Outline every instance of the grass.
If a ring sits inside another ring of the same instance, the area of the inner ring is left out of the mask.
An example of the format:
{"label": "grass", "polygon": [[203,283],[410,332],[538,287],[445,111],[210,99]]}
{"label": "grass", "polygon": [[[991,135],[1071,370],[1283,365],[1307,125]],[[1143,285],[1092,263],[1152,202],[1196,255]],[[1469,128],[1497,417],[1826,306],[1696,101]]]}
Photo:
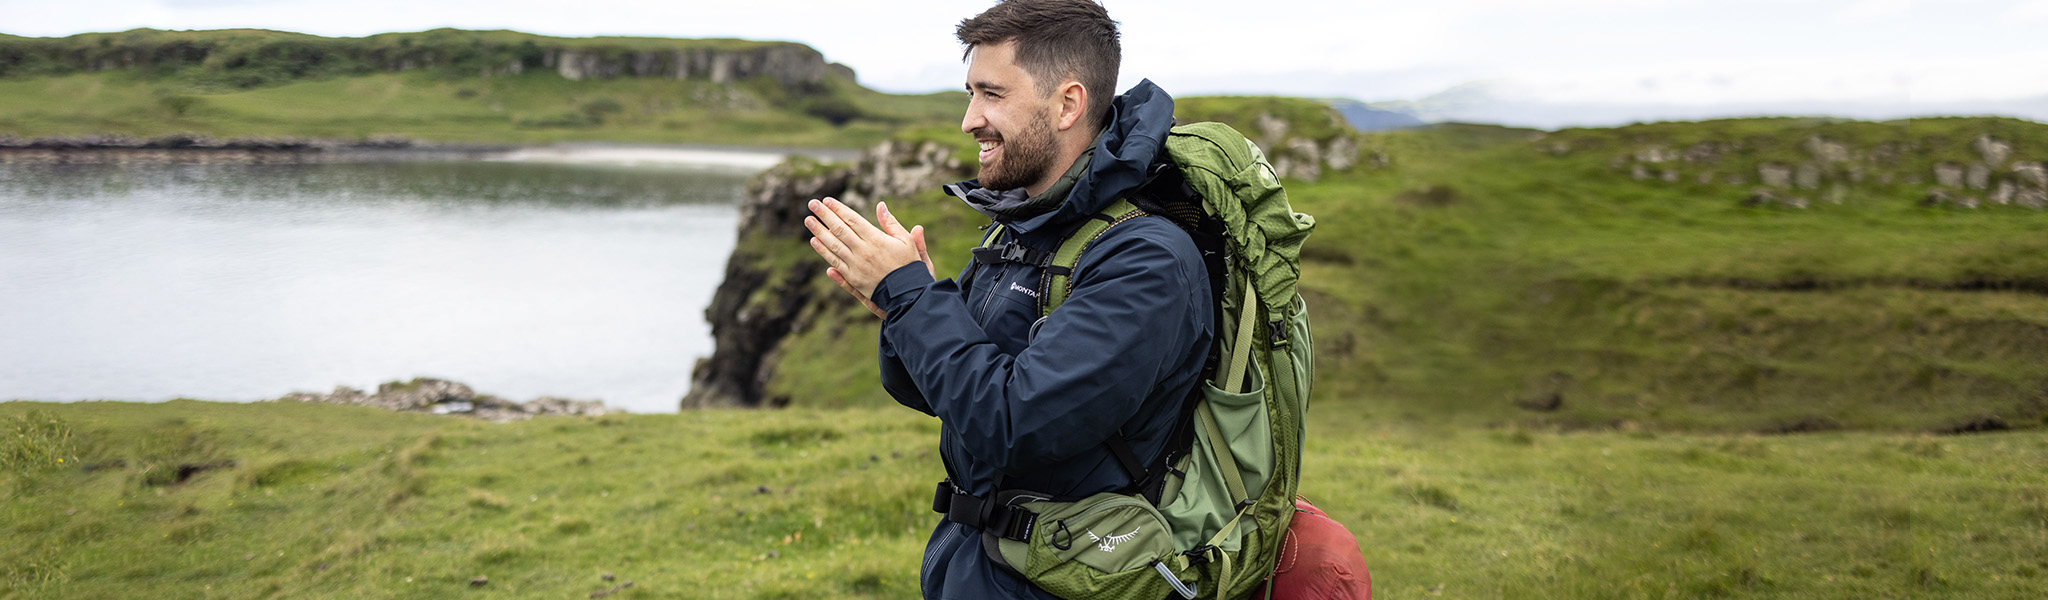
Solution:
{"label": "grass", "polygon": [[[69,428],[68,446],[83,464],[9,463],[0,504],[0,584],[12,598],[125,597],[566,597],[611,590],[620,598],[914,597],[921,546],[936,517],[927,510],[929,485],[943,474],[932,452],[937,421],[902,409],[807,409],[539,419],[509,424],[299,403],[175,403],[0,404],[0,422]],[[1780,437],[1447,427],[1375,420],[1342,403],[1315,405],[1301,491],[1359,536],[1381,597],[1772,597],[2034,597],[2048,588],[2048,436],[2035,432],[1964,436],[1842,432]],[[218,464],[179,481],[152,479],[147,465]]]}
{"label": "grass", "polygon": [[[2048,213],[2012,205],[1967,209],[1924,205],[1934,164],[1967,161],[1971,141],[1985,132],[2013,143],[2015,162],[2048,159],[2048,127],[2005,119],[1934,119],[1904,124],[1775,119],[1749,119],[1549,133],[1459,124],[1360,137],[1361,149],[1391,157],[1386,167],[1366,165],[1287,185],[1292,205],[1320,222],[1304,251],[1302,286],[1317,331],[1318,396],[1379,419],[1465,426],[1767,433],[1834,429],[1937,432],[1986,425],[2037,429],[2048,421],[2048,318]],[[786,343],[770,389],[810,406],[878,406],[891,402],[881,391],[843,381],[872,381],[875,323],[820,279],[832,302],[818,308],[821,322]],[[1842,140],[1857,158],[1832,165],[1819,189],[1781,190],[1815,198],[1809,209],[1748,205],[1760,163],[1787,162],[1814,138]],[[956,201],[933,193],[890,203],[906,223],[926,223],[942,275],[956,273],[983,220]],[[1714,160],[1669,160],[1652,166],[1682,171],[1676,182],[1632,177],[1634,158],[1650,147],[1685,149],[1711,139],[1724,146]],[[1206,99],[1191,103],[1222,115],[1272,99]],[[1889,143],[1911,149],[1883,159],[1874,149]],[[1825,200],[1826,189],[1839,189],[1840,204]],[[808,250],[783,242],[799,260]]]}
{"label": "grass", "polygon": [[901,96],[876,93],[837,79],[828,84],[842,91],[826,95],[852,104],[860,116],[840,125],[805,112],[802,105],[813,100],[791,95],[765,80],[726,85],[696,80],[651,79],[567,80],[549,71],[485,78],[451,79],[424,72],[375,74],[302,80],[255,89],[193,90],[173,80],[116,72],[0,78],[0,133],[25,138],[119,134],[145,138],[174,134],[198,134],[222,138],[277,137],[353,139],[392,137],[456,143],[541,143],[562,141],[859,147],[879,141],[907,125],[957,118],[956,94]]}
{"label": "grass", "polygon": [[[2048,351],[2048,214],[2010,205],[1971,210],[1923,205],[1935,164],[1972,162],[1970,142],[1986,132],[2011,143],[2018,161],[2048,159],[2048,129],[2012,119],[1935,119],[1896,123],[1747,119],[1550,132],[1458,124],[1357,137],[1361,149],[1387,160],[1288,184],[1292,202],[1321,223],[1304,254],[1302,286],[1316,324],[1318,376],[1302,491],[1359,535],[1383,597],[2041,597],[2048,586],[2048,369],[2037,359]],[[0,404],[6,479],[0,575],[10,597],[224,596],[442,597],[452,595],[774,598],[913,595],[933,479],[936,422],[894,406],[873,383],[875,321],[822,278],[812,279],[827,301],[777,351],[767,396],[792,399],[793,410],[545,419],[505,425],[302,403]],[[91,133],[414,137],[454,141],[609,140],[844,145],[897,136],[965,142],[938,123],[959,109],[956,93],[907,98],[841,90],[874,118],[838,126],[787,108],[773,90],[643,80],[568,82],[547,74],[456,81],[419,73],[321,79],[226,93],[186,93],[120,72],[0,79],[0,130],[26,136]],[[930,192],[890,203],[906,222],[928,226],[942,275],[956,272],[982,221],[958,202]],[[1822,185],[1778,190],[1812,201],[1806,210],[1748,203],[1765,166],[1812,162],[1812,139],[1844,143],[1856,158],[1818,166]],[[1294,133],[1323,141],[1328,116],[1281,98],[1190,100],[1187,110],[1252,130],[1261,113],[1285,117]],[[813,260],[798,239],[739,242],[779,275]],[[1703,147],[1712,159],[1650,159]],[[1936,436],[1930,433],[2016,428],[1992,435]]]}

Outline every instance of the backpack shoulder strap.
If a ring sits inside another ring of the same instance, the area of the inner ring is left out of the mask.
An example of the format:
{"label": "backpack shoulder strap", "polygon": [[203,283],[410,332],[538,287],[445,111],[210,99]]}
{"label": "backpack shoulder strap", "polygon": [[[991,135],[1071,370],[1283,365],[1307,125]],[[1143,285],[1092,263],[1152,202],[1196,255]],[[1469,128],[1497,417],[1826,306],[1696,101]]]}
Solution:
{"label": "backpack shoulder strap", "polygon": [[1148,214],[1127,200],[1120,199],[1097,214],[1063,239],[1051,259],[1051,264],[1044,269],[1040,285],[1041,317],[1049,316],[1071,293],[1073,275],[1082,255],[1091,244],[1113,226]]}
{"label": "backpack shoulder strap", "polygon": [[[983,227],[985,231],[982,242],[972,251],[977,257],[998,247],[996,242],[1002,238],[1005,228],[1001,223],[992,220],[989,224]],[[966,271],[959,281],[959,285],[964,289],[971,285],[974,278],[982,267],[982,260],[971,260]]]}

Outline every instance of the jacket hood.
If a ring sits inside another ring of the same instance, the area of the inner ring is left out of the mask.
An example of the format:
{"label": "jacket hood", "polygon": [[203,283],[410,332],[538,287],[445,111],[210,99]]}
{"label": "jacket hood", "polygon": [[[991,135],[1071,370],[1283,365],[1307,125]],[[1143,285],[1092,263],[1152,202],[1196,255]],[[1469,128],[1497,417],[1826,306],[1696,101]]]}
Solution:
{"label": "jacket hood", "polygon": [[[1163,151],[1165,141],[1174,123],[1174,100],[1164,91],[1146,78],[1111,102],[1111,125],[1096,140],[1086,173],[1075,183],[1060,206],[1051,211],[1005,225],[1021,235],[1049,228],[1054,231],[1097,213],[1143,183],[1148,168]],[[963,198],[967,192],[981,187],[977,179],[946,186],[949,194]]]}

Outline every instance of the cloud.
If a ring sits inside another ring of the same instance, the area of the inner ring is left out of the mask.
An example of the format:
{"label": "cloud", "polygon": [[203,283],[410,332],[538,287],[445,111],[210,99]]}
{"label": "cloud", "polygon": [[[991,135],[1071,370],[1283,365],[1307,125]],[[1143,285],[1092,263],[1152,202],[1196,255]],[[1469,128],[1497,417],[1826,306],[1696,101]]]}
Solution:
{"label": "cloud", "polygon": [[2030,0],[2015,4],[2001,16],[2006,19],[2023,20],[2048,20],[2048,0]]}
{"label": "cloud", "polygon": [[[2048,0],[1442,0],[1431,2],[1375,0],[1103,0],[1123,28],[1126,55],[1121,86],[1149,77],[1175,93],[1224,93],[1351,97],[1369,100],[1419,98],[1470,81],[1491,81],[1531,101],[1559,104],[1742,105],[1776,102],[1883,102],[1902,97],[1941,102],[2022,98],[2047,93],[2048,71],[2036,41]],[[445,27],[519,30],[558,36],[623,35],[744,38],[803,42],[856,69],[863,84],[894,93],[956,89],[963,72],[952,28],[988,1],[894,0],[884,8],[871,3],[813,0],[750,0],[742,2],[583,0],[571,5],[535,0],[102,0],[91,2],[0,0],[0,32],[43,36],[144,27],[175,29],[258,27],[341,37]]]}
{"label": "cloud", "polygon": [[1838,12],[1839,17],[1850,20],[1887,19],[1907,16],[1910,12],[1913,0],[1864,0],[1854,3]]}

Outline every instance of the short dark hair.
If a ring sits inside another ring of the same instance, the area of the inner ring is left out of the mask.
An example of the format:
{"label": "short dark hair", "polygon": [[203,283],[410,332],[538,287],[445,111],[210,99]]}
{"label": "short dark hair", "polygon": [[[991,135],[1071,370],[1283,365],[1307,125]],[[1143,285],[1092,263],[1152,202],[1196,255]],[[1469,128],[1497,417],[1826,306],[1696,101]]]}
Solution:
{"label": "short dark hair", "polygon": [[956,29],[956,36],[966,47],[969,56],[976,46],[1014,41],[1016,62],[1036,80],[1040,96],[1050,95],[1054,85],[1069,78],[1079,81],[1088,91],[1087,115],[1094,119],[1098,130],[1107,127],[1110,107],[1119,73],[1121,57],[1120,35],[1115,21],[1110,19],[1105,8],[1093,0],[1006,0],[976,16],[962,21]]}

